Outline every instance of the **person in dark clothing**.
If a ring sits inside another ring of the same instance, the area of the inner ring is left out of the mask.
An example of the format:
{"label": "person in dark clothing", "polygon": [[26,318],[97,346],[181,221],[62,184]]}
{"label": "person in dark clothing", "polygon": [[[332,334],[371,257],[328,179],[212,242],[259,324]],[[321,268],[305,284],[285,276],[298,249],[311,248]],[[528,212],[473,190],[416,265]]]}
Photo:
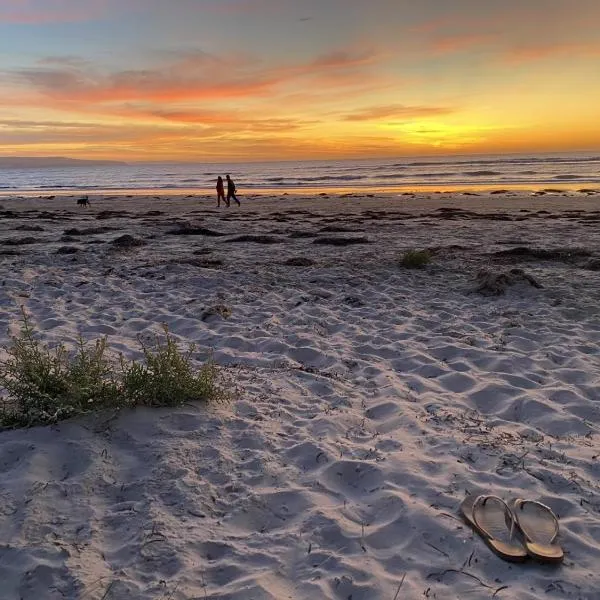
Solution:
{"label": "person in dark clothing", "polygon": [[228,173],[226,176],[227,184],[227,204],[229,207],[232,197],[239,207],[241,205],[240,201],[236,198],[236,187],[233,181]]}
{"label": "person in dark clothing", "polygon": [[217,207],[220,207],[221,203],[221,199],[228,206],[230,205],[229,204],[225,197],[224,188],[224,184],[223,180],[221,176],[219,176],[217,180],[216,188],[217,194]]}

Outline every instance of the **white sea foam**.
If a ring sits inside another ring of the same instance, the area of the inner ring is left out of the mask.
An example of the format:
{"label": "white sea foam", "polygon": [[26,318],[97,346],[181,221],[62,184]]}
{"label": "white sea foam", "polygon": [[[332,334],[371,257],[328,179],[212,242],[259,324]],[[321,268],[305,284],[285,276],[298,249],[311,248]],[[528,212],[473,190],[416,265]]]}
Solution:
{"label": "white sea foam", "polygon": [[6,168],[0,157],[0,193],[13,193],[32,190],[41,193],[52,193],[78,190],[83,193],[98,190],[156,190],[164,194],[166,190],[214,190],[217,176],[231,173],[240,190],[279,189],[283,190],[343,188],[352,189],[420,188],[425,185],[435,189],[502,187],[514,186],[531,189],[557,186],[572,189],[600,185],[600,155],[587,153],[563,154],[466,156],[393,159],[247,163],[233,164],[171,163],[138,163],[88,166],[84,162],[79,166],[56,167],[40,169],[38,162],[32,163],[32,168]]}

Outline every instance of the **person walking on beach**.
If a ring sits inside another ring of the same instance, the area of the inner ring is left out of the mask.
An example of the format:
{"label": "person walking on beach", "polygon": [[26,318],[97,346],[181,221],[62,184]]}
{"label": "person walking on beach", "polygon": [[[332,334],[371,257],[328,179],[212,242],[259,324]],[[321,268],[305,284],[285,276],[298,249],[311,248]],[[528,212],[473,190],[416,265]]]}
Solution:
{"label": "person walking on beach", "polygon": [[220,207],[221,203],[221,199],[229,207],[229,201],[225,199],[224,187],[224,183],[222,177],[218,176],[216,187],[217,195],[217,207]]}
{"label": "person walking on beach", "polygon": [[230,206],[230,202],[232,197],[234,199],[238,206],[242,206],[240,202],[237,198],[235,194],[236,194],[236,187],[234,183],[229,174],[226,175],[227,185],[227,206]]}

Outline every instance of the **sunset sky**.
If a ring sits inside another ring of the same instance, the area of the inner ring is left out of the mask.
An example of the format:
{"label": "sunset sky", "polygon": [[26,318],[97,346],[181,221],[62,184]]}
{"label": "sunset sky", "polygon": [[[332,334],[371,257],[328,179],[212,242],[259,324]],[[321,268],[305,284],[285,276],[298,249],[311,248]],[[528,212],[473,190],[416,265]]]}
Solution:
{"label": "sunset sky", "polygon": [[134,160],[249,160],[420,155],[455,153],[587,150],[600,149],[600,0],[212,0],[0,0],[0,154]]}

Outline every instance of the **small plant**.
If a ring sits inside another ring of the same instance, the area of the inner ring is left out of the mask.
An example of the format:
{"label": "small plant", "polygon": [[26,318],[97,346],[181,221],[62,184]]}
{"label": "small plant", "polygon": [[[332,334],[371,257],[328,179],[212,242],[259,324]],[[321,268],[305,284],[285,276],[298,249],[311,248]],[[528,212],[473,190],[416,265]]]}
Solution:
{"label": "small plant", "polygon": [[412,250],[412,249],[405,252],[400,261],[401,265],[407,268],[422,268],[431,262],[432,257],[429,251],[425,250]]}
{"label": "small plant", "polygon": [[193,345],[183,354],[179,349],[175,340],[166,327],[164,341],[157,337],[153,347],[140,342],[144,358],[144,362],[128,361],[121,355],[118,366],[107,358],[107,337],[88,343],[80,337],[75,351],[69,351],[62,343],[52,349],[38,340],[26,312],[22,308],[22,324],[20,333],[12,338],[12,345],[6,349],[8,357],[0,362],[0,384],[4,392],[0,409],[0,424],[9,427],[43,425],[96,410],[110,407],[125,408],[137,405],[158,406],[173,406],[196,400],[216,400],[224,398],[225,394],[220,385],[220,376],[217,366],[209,361],[196,370],[192,361]]}
{"label": "small plant", "polygon": [[164,326],[164,341],[157,336],[152,347],[140,340],[145,362],[128,362],[121,356],[122,383],[124,395],[135,405],[160,406],[172,406],[205,399],[216,399],[222,397],[222,391],[217,384],[218,376],[217,366],[211,361],[205,363],[197,373],[191,361],[195,346],[191,345],[186,353],[180,352],[174,339]]}

